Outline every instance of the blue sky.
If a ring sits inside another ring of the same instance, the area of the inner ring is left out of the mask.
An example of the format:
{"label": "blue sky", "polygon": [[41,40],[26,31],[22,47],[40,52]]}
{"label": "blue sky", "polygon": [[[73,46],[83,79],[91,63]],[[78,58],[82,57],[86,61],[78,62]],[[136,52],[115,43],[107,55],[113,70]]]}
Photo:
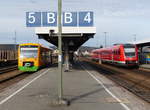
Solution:
{"label": "blue sky", "polygon": [[[107,37],[107,45],[111,45],[115,43],[121,43],[130,42],[134,40],[134,34],[136,34],[136,40],[138,41],[145,40],[150,41],[150,30],[149,32],[150,26],[150,1],[148,0],[63,0],[63,11],[84,11],[89,10],[94,11],[95,15],[95,26],[97,29],[97,33],[94,38],[85,43],[84,45],[93,46],[105,45],[104,44],[104,33],[102,32],[108,32]],[[13,43],[14,41],[13,39],[15,31],[17,32],[17,42],[19,43],[30,42],[40,42],[40,43],[48,45],[48,44],[41,40],[38,40],[37,37],[34,32],[34,28],[27,28],[25,24],[25,12],[30,11],[57,11],[57,0],[5,0],[1,0],[0,5],[0,14],[1,12],[0,19],[0,36],[1,38],[0,43]]]}

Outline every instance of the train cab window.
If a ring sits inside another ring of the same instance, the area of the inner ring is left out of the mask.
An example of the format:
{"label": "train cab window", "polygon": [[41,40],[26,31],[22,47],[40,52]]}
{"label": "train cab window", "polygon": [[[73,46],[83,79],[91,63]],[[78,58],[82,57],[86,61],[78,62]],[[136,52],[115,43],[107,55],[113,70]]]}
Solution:
{"label": "train cab window", "polygon": [[38,54],[38,46],[34,46],[28,45],[30,46],[20,46],[20,57],[25,58],[37,58]]}
{"label": "train cab window", "polygon": [[124,46],[124,48],[125,56],[130,57],[131,57],[135,56],[136,50],[134,45],[129,45],[131,46],[127,45],[129,46]]}

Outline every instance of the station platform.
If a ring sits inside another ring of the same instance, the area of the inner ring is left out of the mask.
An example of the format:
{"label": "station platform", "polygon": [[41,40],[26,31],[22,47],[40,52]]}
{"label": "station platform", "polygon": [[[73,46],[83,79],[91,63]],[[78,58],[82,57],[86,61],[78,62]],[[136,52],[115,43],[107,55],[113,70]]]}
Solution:
{"label": "station platform", "polygon": [[102,75],[100,74],[96,71],[89,65],[85,63],[81,62],[76,62],[75,64],[69,72],[65,72],[63,73],[64,83],[64,97],[68,100],[70,101],[70,106],[58,106],[54,105],[54,107],[51,102],[53,102],[58,96],[58,68],[54,66],[49,68],[46,68],[35,73],[18,83],[8,88],[2,92],[0,94],[0,110],[146,110],[150,109],[148,105],[146,105],[142,100],[141,102],[138,98],[122,88],[110,81]]}
{"label": "station platform", "polygon": [[143,64],[139,66],[141,67],[139,68],[150,69],[150,64]]}

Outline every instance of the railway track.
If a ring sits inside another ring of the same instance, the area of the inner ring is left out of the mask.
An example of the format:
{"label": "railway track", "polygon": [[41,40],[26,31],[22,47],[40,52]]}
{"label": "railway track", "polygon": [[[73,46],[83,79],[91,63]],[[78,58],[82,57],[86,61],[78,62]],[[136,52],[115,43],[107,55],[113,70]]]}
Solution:
{"label": "railway track", "polygon": [[0,68],[0,74],[8,72],[15,70],[17,70],[17,65],[13,66],[11,66],[3,68]]}
{"label": "railway track", "polygon": [[125,69],[120,67],[116,67],[111,65],[101,64],[101,65],[97,63],[93,62],[89,61],[91,60],[86,59],[82,59],[82,61],[85,61],[92,65],[98,72],[104,75],[108,78],[116,83],[121,86],[125,88],[131,92],[138,96],[147,102],[150,103],[150,85],[149,87],[150,83],[150,72],[148,72],[136,69],[127,69],[127,68]]}
{"label": "railway track", "polygon": [[0,68],[0,82],[3,82],[17,76],[23,73],[20,71],[19,70],[18,72],[17,65],[13,65],[15,66],[7,66],[9,67]]}
{"label": "railway track", "polygon": [[0,68],[0,92],[1,92],[6,88],[14,84],[15,83],[19,82],[20,81],[30,75],[30,74],[23,72],[22,72],[17,69],[17,65],[13,65],[15,66],[10,66],[2,68]]}

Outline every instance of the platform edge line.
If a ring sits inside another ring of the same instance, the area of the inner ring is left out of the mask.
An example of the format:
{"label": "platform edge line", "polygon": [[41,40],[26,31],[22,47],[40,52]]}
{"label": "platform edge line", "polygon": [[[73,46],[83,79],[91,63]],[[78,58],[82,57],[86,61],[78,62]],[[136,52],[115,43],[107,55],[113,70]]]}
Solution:
{"label": "platform edge line", "polygon": [[35,81],[42,76],[47,73],[50,69],[48,69],[48,70],[39,75],[29,82],[15,92],[6,98],[1,101],[0,100],[0,105],[4,104],[6,102],[18,93],[20,92],[25,88],[31,84],[31,83]]}
{"label": "platform edge line", "polygon": [[126,110],[131,110],[126,104],[122,103],[120,99],[111,92],[100,80],[95,77],[97,76],[95,76],[90,72],[82,65],[80,66],[94,79],[102,86],[105,90],[106,91],[114,98],[118,101],[120,105],[122,105],[125,109]]}

